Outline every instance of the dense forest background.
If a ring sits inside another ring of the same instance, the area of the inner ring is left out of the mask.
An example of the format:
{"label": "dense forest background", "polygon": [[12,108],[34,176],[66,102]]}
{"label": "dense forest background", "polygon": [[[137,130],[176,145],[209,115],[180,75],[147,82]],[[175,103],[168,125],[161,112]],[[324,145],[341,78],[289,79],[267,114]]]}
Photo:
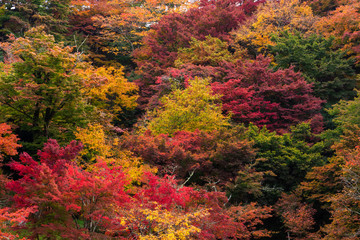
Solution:
{"label": "dense forest background", "polygon": [[289,239],[360,239],[360,97],[358,92],[360,76],[360,2],[355,0],[119,0],[0,0],[0,239]]}

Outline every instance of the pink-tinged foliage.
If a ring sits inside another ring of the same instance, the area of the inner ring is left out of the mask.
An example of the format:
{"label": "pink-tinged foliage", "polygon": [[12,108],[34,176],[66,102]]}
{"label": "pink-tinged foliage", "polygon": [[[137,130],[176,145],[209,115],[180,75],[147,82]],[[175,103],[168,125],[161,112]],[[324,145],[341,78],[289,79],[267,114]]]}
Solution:
{"label": "pink-tinged foliage", "polygon": [[207,192],[203,190],[196,190],[191,187],[184,187],[178,184],[174,177],[166,175],[162,178],[149,174],[145,174],[145,186],[134,196],[138,201],[133,207],[138,209],[147,208],[154,210],[160,207],[169,211],[175,212],[180,210],[184,213],[188,213],[208,210],[208,214],[203,216],[199,219],[193,219],[193,225],[201,229],[201,231],[192,237],[199,239],[219,239],[230,238],[249,239],[252,237],[269,236],[269,232],[265,230],[258,230],[259,225],[262,225],[262,220],[271,216],[271,208],[267,207],[260,207],[253,203],[243,206],[239,206],[231,208],[224,208],[228,200],[224,192]]}
{"label": "pink-tinged foliage", "polygon": [[306,82],[300,73],[296,73],[291,69],[279,70],[274,72],[269,68],[270,60],[261,56],[252,62],[245,62],[237,67],[238,78],[235,78],[223,83],[212,83],[213,91],[218,94],[222,94],[223,107],[224,113],[232,113],[232,118],[237,122],[241,122],[247,124],[251,122],[259,126],[266,125],[268,129],[280,131],[288,129],[291,126],[301,122],[309,120],[320,112],[322,101],[312,95],[312,85]]}
{"label": "pink-tinged foliage", "polygon": [[262,126],[267,125],[268,129],[281,132],[286,131],[292,126],[304,121],[310,121],[314,128],[314,132],[320,132],[323,127],[322,118],[320,114],[321,105],[323,101],[313,96],[312,84],[307,83],[300,73],[294,72],[292,68],[288,69],[274,71],[270,69],[270,59],[259,56],[255,61],[235,62],[237,63],[226,62],[222,62],[215,66],[199,66],[191,64],[182,65],[179,69],[172,68],[168,68],[164,74],[157,78],[156,85],[152,86],[152,90],[155,92],[150,99],[149,104],[150,109],[157,106],[161,97],[171,91],[173,87],[185,88],[188,79],[195,77],[209,77],[213,80],[212,88],[215,93],[222,95],[223,109],[225,114],[231,113],[231,116],[234,121],[247,124],[252,122],[258,126]]}
{"label": "pink-tinged foliage", "polygon": [[[199,8],[191,9],[183,14],[175,13],[164,16],[161,21],[152,27],[152,34],[149,34],[144,40],[144,47],[138,51],[135,52],[135,56],[138,57],[138,65],[141,66],[148,61],[163,68],[171,66],[177,56],[177,49],[184,47],[188,47],[192,37],[203,41],[207,35],[227,41],[231,40],[229,32],[237,28],[240,23],[247,18],[244,12],[244,7],[248,9],[245,10],[250,13],[252,8],[258,4],[251,1],[242,1],[222,0],[220,1],[202,1]],[[240,4],[240,2],[247,2],[247,4]],[[250,2],[252,2],[253,7],[250,7]],[[147,58],[150,60],[145,60]]]}
{"label": "pink-tinged foliage", "polygon": [[301,202],[299,197],[294,194],[287,194],[283,193],[281,198],[276,205],[276,211],[281,217],[290,235],[295,235],[295,239],[308,239],[305,237],[311,234],[310,230],[312,230],[314,226],[315,222],[313,217],[316,211],[309,205]]}

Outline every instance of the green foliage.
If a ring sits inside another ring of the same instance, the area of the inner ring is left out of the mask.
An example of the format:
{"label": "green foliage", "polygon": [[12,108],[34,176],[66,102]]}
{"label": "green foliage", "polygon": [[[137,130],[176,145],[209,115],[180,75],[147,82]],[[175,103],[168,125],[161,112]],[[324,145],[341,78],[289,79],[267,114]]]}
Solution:
{"label": "green foliage", "polygon": [[77,71],[83,66],[79,55],[72,53],[73,49],[70,47],[65,47],[60,43],[55,43],[54,37],[45,33],[42,27],[32,29],[26,33],[24,38],[20,38],[14,39],[12,43],[5,43],[0,46],[7,52],[7,54],[10,64],[2,64],[3,71],[0,75],[0,111],[5,120],[13,122],[20,127],[19,131],[31,142],[37,140],[42,137],[54,137],[61,132],[65,134],[76,126],[85,122],[85,113],[92,110],[83,99],[80,91],[83,83]]}
{"label": "green foliage", "polygon": [[264,185],[274,189],[280,188],[284,191],[289,191],[294,189],[304,178],[307,172],[314,166],[321,164],[323,161],[323,157],[321,156],[322,142],[320,142],[312,145],[305,141],[311,136],[309,124],[304,123],[292,128],[292,132],[281,135],[269,131],[265,128],[260,129],[254,125],[250,125],[247,133],[250,140],[254,141],[254,148],[257,149],[257,157],[265,161],[259,161],[255,168],[259,171],[268,172],[270,171],[274,174],[266,174]]}
{"label": "green foliage", "polygon": [[0,18],[0,26],[4,26],[0,33],[0,39],[4,40],[6,34],[12,33],[18,36],[23,36],[24,33],[32,27],[44,25],[48,31],[58,39],[64,39],[64,34],[67,30],[67,21],[70,11],[70,4],[71,0],[31,0],[33,1],[25,0],[3,0],[0,4],[4,9],[3,13]]}
{"label": "green foliage", "polygon": [[350,99],[354,97],[355,93],[353,90],[356,84],[354,71],[352,68],[354,61],[350,59],[345,58],[346,53],[340,50],[332,50],[333,38],[325,38],[315,35],[309,37],[305,37],[299,33],[293,34],[286,31],[276,36],[273,36],[272,40],[276,44],[273,46],[269,46],[270,52],[274,55],[275,63],[275,69],[285,69],[294,66],[295,71],[300,71],[308,81],[314,83],[314,92],[316,96],[327,101],[329,105],[336,103],[341,99]]}
{"label": "green foliage", "polygon": [[347,101],[343,100],[338,103],[331,108],[327,110],[329,114],[333,117],[334,129],[330,129],[322,133],[322,137],[328,142],[328,146],[339,140],[341,135],[348,129],[352,129],[360,127],[360,96],[358,90],[357,95],[353,100]]}
{"label": "green foliage", "polygon": [[357,97],[352,100],[348,101],[341,101],[337,104],[331,109],[328,110],[330,114],[335,116],[334,120],[333,120],[336,125],[338,126],[342,126],[342,127],[350,125],[356,125],[360,126],[360,93],[358,90],[357,95]]}
{"label": "green foliage", "polygon": [[171,134],[182,130],[193,131],[197,129],[206,131],[210,131],[222,128],[228,125],[228,117],[223,116],[221,112],[220,96],[213,94],[209,86],[209,79],[194,78],[196,79],[189,80],[189,87],[183,90],[176,89],[168,95],[163,97],[161,101],[163,105],[163,107],[154,111],[153,113],[154,117],[150,122],[148,128],[156,134]]}

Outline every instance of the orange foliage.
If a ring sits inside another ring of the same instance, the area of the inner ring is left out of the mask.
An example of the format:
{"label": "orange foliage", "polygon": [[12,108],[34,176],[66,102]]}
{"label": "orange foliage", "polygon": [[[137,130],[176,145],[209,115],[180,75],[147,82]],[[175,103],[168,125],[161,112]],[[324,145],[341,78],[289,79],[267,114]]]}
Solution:
{"label": "orange foliage", "polygon": [[315,223],[313,216],[314,212],[315,214],[315,210],[305,203],[301,203],[300,198],[294,194],[288,194],[282,193],[282,197],[276,205],[278,214],[282,217],[284,224],[288,229],[288,233],[297,236],[293,239],[304,239],[304,237],[309,234],[309,229],[310,231]]}
{"label": "orange foliage", "polygon": [[298,31],[305,33],[309,31],[316,19],[312,12],[311,8],[307,5],[299,0],[282,0],[278,1],[268,1],[257,10],[253,18],[248,21],[237,30],[234,32],[236,41],[240,43],[241,46],[248,45],[254,46],[259,53],[266,49],[267,45],[274,45],[271,41],[271,35],[274,34],[279,33],[286,30],[291,32]]}
{"label": "orange foliage", "polygon": [[85,87],[81,91],[88,99],[93,106],[97,107],[98,111],[99,111],[109,120],[115,119],[118,115],[122,113],[124,109],[134,109],[136,106],[137,94],[137,86],[133,83],[128,81],[124,76],[123,67],[113,68],[115,67],[102,67],[98,68],[90,67],[81,71],[80,74],[84,80]]}
{"label": "orange foliage", "polygon": [[36,208],[32,207],[30,208],[23,208],[18,210],[14,212],[9,212],[10,210],[11,209],[7,208],[0,209],[0,239],[15,240],[15,239],[20,240],[25,240],[27,239],[23,238],[20,239],[18,235],[14,234],[11,233],[11,228],[25,223],[29,214],[35,212]]}
{"label": "orange foliage", "polygon": [[348,50],[348,53],[356,55],[357,63],[360,63],[360,11],[359,13],[360,6],[360,2],[356,1],[349,1],[348,5],[343,5],[339,7],[334,11],[327,16],[322,18],[315,24],[315,28],[317,33],[325,35],[327,37],[335,36],[339,48],[341,46],[344,50]]}
{"label": "orange foliage", "polygon": [[[97,11],[98,13],[93,16],[92,19],[96,28],[100,29],[100,35],[99,40],[106,44],[101,45],[102,51],[117,54],[128,54],[140,45],[140,40],[146,33],[151,25],[159,21],[163,15],[173,12],[181,12],[195,5],[194,3],[189,3],[189,1],[181,0],[134,0],[130,1],[118,0],[107,0],[101,4],[106,4],[107,8],[104,12]],[[79,14],[89,14],[89,11],[94,8],[98,8],[99,3],[94,2],[88,2],[88,7]]]}
{"label": "orange foliage", "polygon": [[17,154],[17,150],[16,149],[22,145],[17,144],[18,139],[19,140],[11,131],[11,127],[5,123],[1,123],[0,126],[0,161],[1,161],[4,155],[10,155],[12,156]]}

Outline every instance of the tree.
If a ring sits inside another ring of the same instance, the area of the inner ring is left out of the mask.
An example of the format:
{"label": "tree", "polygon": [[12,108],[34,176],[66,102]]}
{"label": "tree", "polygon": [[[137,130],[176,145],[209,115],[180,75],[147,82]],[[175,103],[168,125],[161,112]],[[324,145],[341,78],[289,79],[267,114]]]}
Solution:
{"label": "tree", "polygon": [[288,238],[289,240],[291,235],[295,235],[295,239],[307,239],[310,234],[310,230],[312,230],[314,226],[315,222],[313,217],[315,210],[305,203],[302,203],[300,197],[297,196],[296,193],[288,194],[283,193],[280,200],[276,203],[276,211],[281,217],[287,230],[288,234]]}
{"label": "tree", "polygon": [[360,216],[359,209],[360,205],[359,196],[360,162],[359,145],[354,148],[344,152],[341,151],[337,153],[344,158],[344,165],[342,165],[340,183],[342,186],[342,191],[332,195],[329,199],[331,202],[331,208],[332,220],[330,224],[326,225],[323,230],[326,234],[325,239],[341,238],[346,239],[356,239],[359,235],[359,220]]}
{"label": "tree", "polygon": [[174,87],[184,88],[187,80],[196,77],[202,77],[211,78],[213,83],[211,85],[214,92],[222,95],[221,99],[223,103],[222,107],[224,114],[231,114],[231,118],[236,122],[248,124],[252,122],[259,126],[267,125],[268,129],[279,131],[287,131],[291,126],[304,121],[318,122],[317,133],[321,128],[321,116],[319,115],[323,101],[313,96],[312,84],[307,83],[300,73],[295,73],[293,69],[287,69],[275,71],[269,68],[270,64],[270,59],[259,55],[255,61],[251,60],[218,61],[211,66],[205,62],[201,62],[202,56],[198,56],[194,50],[192,54],[198,65],[191,63],[182,64],[178,69],[172,68],[168,68],[164,75],[158,78],[154,87],[155,93],[151,98],[149,102],[149,107],[159,106],[160,102],[159,99],[163,96],[170,93]]}
{"label": "tree", "polygon": [[360,125],[359,111],[358,108],[360,101],[359,92],[357,92],[357,96],[352,100],[347,100],[349,101],[342,100],[337,104],[335,104],[332,109],[328,109],[328,113],[333,117],[334,129],[329,129],[324,133],[324,137],[326,137],[330,140],[335,141],[339,140],[341,135],[348,129],[357,129]]}
{"label": "tree", "polygon": [[64,47],[64,43],[55,43],[54,37],[45,33],[42,27],[32,29],[26,33],[24,38],[14,39],[12,43],[3,43],[2,47],[7,51],[8,61],[2,66],[5,71],[1,74],[0,89],[2,95],[0,99],[1,110],[7,120],[11,121],[19,126],[20,138],[27,138],[27,142],[40,141],[44,138],[56,136],[65,140],[78,126],[83,127],[91,119],[109,124],[120,116],[124,110],[134,109],[136,105],[136,85],[127,81],[124,77],[123,68],[105,67],[96,68],[83,61],[81,53],[77,52],[73,53],[74,47]]}
{"label": "tree", "polygon": [[357,0],[305,0],[311,7],[313,9],[314,13],[318,15],[325,16],[327,15],[338,7],[342,5],[345,5],[349,3],[350,2],[354,2]]}
{"label": "tree", "polygon": [[98,230],[106,220],[106,216],[113,211],[106,206],[128,202],[128,196],[124,193],[125,176],[120,167],[115,167],[111,170],[102,162],[97,163],[102,166],[97,167],[92,173],[87,172],[78,167],[74,161],[82,147],[82,145],[73,141],[68,146],[61,148],[55,140],[50,140],[45,145],[42,151],[37,152],[41,163],[34,161],[26,152],[20,156],[20,162],[13,162],[9,164],[12,169],[18,172],[21,178],[11,181],[7,184],[7,188],[15,193],[13,197],[14,204],[12,207],[16,208],[23,207],[36,207],[37,211],[32,214],[29,218],[30,224],[25,226],[27,232],[32,238],[39,237],[57,238],[56,237],[83,239],[87,237]]}
{"label": "tree", "polygon": [[32,213],[36,211],[36,208],[26,208],[18,209],[17,211],[13,212],[8,208],[4,208],[0,209],[0,236],[2,239],[13,240],[18,239],[22,240],[26,240],[26,238],[22,238],[20,239],[18,235],[12,233],[12,227],[15,227],[26,222],[27,222],[27,217]]}
{"label": "tree", "polygon": [[[359,127],[348,127],[344,129],[343,135],[330,147],[334,151],[331,156],[323,165],[317,166],[307,173],[305,180],[299,185],[298,190],[305,201],[313,203],[319,213],[317,217],[317,227],[320,227],[318,234],[322,235],[324,239],[345,238],[354,239],[351,234],[355,233],[357,215],[352,213],[352,207],[357,204],[352,197],[351,183],[357,184],[355,176],[350,177],[349,166],[350,162],[356,162],[359,142]],[[331,138],[332,142],[335,140]],[[345,190],[348,186],[349,188]]]}
{"label": "tree", "polygon": [[262,1],[245,1],[247,0],[233,1],[223,0],[221,1],[201,1],[199,8],[191,9],[183,14],[174,13],[166,16],[157,24],[153,26],[151,31],[144,40],[144,46],[134,53],[140,68],[148,63],[163,68],[173,65],[179,48],[189,47],[192,37],[203,42],[207,36],[218,38],[223,41],[230,41],[230,32],[238,27],[238,25],[246,19],[245,13],[250,15]]}
{"label": "tree", "polygon": [[178,52],[180,48],[188,48],[193,37],[200,41],[204,41],[207,36],[214,37],[226,42],[231,41],[231,37],[230,32],[235,29],[248,17],[253,13],[257,6],[264,1],[244,0],[237,1],[225,0],[220,1],[201,1],[198,8],[190,9],[184,13],[175,13],[164,16],[158,23],[153,25],[147,36],[143,40],[143,46],[135,51],[133,55],[138,66],[138,73],[142,76],[135,81],[139,87],[140,93],[139,104],[142,109],[146,109],[149,99],[155,93],[152,87],[155,83],[157,77],[163,75],[167,67],[174,67],[174,61],[176,60]]}
{"label": "tree", "polygon": [[113,167],[117,167],[121,166],[130,184],[140,183],[144,172],[151,172],[156,173],[157,169],[148,165],[143,163],[143,159],[134,155],[133,153],[127,150],[120,149],[120,140],[114,133],[115,129],[112,131],[99,124],[90,124],[85,128],[78,128],[75,133],[76,139],[82,143],[84,147],[80,152],[77,160],[78,164],[89,171],[94,170],[98,165],[96,164],[98,160],[103,161],[109,166]]}
{"label": "tree", "polygon": [[316,32],[323,35],[327,37],[333,37],[335,38],[334,42],[337,47],[339,47],[349,55],[355,57],[357,65],[360,61],[360,51],[359,47],[360,39],[360,29],[359,25],[360,21],[360,14],[358,11],[360,4],[357,0],[351,0],[349,1],[345,1],[344,4],[338,7],[327,16],[323,17],[316,22],[315,27]]}
{"label": "tree", "polygon": [[[103,50],[105,52],[110,52],[114,54],[129,54],[141,45],[141,38],[146,35],[151,25],[157,23],[164,15],[176,12],[182,12],[196,6],[196,2],[192,3],[182,0],[152,1],[147,0],[139,1],[111,1],[111,0],[106,3],[110,11],[105,12],[101,12],[93,17],[95,26],[101,29],[100,39],[104,43]],[[96,1],[93,5],[97,5]]]}
{"label": "tree", "polygon": [[188,48],[180,48],[178,51],[178,56],[175,62],[175,66],[179,67],[184,64],[189,64],[211,66],[216,66],[223,61],[228,62],[232,62],[236,60],[232,54],[228,50],[228,46],[227,42],[221,41],[220,39],[212,37],[209,34],[204,41],[200,41],[194,38],[193,37]]}
{"label": "tree", "polygon": [[[237,194],[233,194],[232,200],[237,203],[244,202],[248,202],[258,189],[257,183],[262,180],[261,173],[254,173],[253,165],[256,163],[255,152],[252,148],[252,144],[245,138],[245,127],[237,127],[232,129],[216,130],[209,132],[201,131],[197,130],[193,132],[182,131],[174,133],[173,136],[162,135],[154,136],[149,130],[143,135],[126,134],[122,140],[120,146],[125,149],[129,150],[142,159],[144,162],[157,167],[160,175],[169,174],[175,174],[177,178],[182,180],[188,184],[195,184],[205,186],[213,190],[215,189],[220,190],[225,189],[226,185],[231,185],[234,181],[236,177],[242,186],[227,186],[231,189],[237,188]],[[243,175],[244,174],[248,176],[247,180]]]}
{"label": "tree", "polygon": [[132,110],[137,106],[136,101],[138,97],[137,92],[137,86],[133,83],[128,81],[124,76],[123,67],[100,67],[98,68],[90,67],[81,72],[80,76],[83,80],[83,87],[81,90],[82,94],[92,106],[96,107],[96,109],[101,117],[100,121],[103,122],[113,123],[115,121],[119,122],[119,118],[124,111],[128,110]]}
{"label": "tree", "polygon": [[272,40],[275,44],[269,47],[270,53],[274,55],[275,69],[285,69],[294,66],[294,70],[302,72],[307,81],[314,83],[314,95],[326,101],[328,105],[332,105],[342,99],[352,99],[355,93],[353,89],[355,88],[356,84],[353,67],[354,60],[346,58],[346,53],[340,50],[332,50],[333,38],[327,39],[323,37],[314,35],[307,37],[302,36],[299,33],[293,34],[284,31],[282,34],[273,37]]}
{"label": "tree", "polygon": [[45,26],[46,30],[59,39],[64,38],[63,34],[67,31],[67,17],[69,16],[71,0],[38,0],[34,1],[22,0],[5,0],[0,3],[4,13],[0,19],[0,26],[2,26],[2,30],[0,34],[0,42],[6,40],[8,34],[12,33],[19,37],[21,36],[32,27],[37,27],[41,25]]}
{"label": "tree", "polygon": [[55,132],[66,126],[70,128],[73,124],[77,125],[81,124],[84,119],[83,111],[84,113],[86,103],[82,99],[81,93],[82,81],[77,71],[82,63],[78,60],[82,57],[76,53],[72,53],[73,48],[69,47],[64,47],[63,43],[55,43],[54,37],[45,33],[43,27],[39,27],[32,29],[25,34],[25,37],[15,39],[10,43],[4,43],[0,46],[7,51],[8,63],[1,67],[5,70],[0,77],[0,88],[1,94],[0,99],[1,111],[7,119],[20,126],[21,131],[25,131],[29,142],[34,141],[38,138],[53,136]]}
{"label": "tree", "polygon": [[264,161],[260,161],[253,167],[259,172],[265,172],[264,180],[263,184],[267,190],[268,197],[265,201],[271,201],[276,200],[279,196],[279,192],[288,192],[295,189],[305,178],[306,175],[313,167],[322,165],[324,161],[324,157],[320,154],[324,144],[321,142],[314,144],[309,143],[309,138],[312,134],[309,124],[303,124],[293,127],[291,132],[281,135],[279,135],[274,132],[270,132],[265,128],[260,129],[254,125],[250,125],[247,135],[249,140],[254,141],[254,147],[257,151],[256,157],[260,159],[264,159]]}
{"label": "tree", "polygon": [[[8,155],[13,156],[17,154],[17,148],[22,147],[17,142],[19,139],[15,136],[17,135],[12,134],[11,129],[11,127],[5,123],[1,123],[0,126],[0,163],[4,156],[4,155]],[[0,165],[1,167],[1,163]]]}
{"label": "tree", "polygon": [[98,26],[96,19],[99,15],[105,17],[110,16],[113,10],[111,2],[115,1],[103,0],[71,0],[71,11],[68,18],[69,23],[68,30],[68,41],[77,46],[78,50],[86,53],[89,59],[97,66],[102,66],[112,64],[116,65],[116,60],[122,60],[115,57],[109,49],[105,51],[106,47],[112,43],[112,39],[108,39],[104,42],[104,38],[101,32],[101,26]]}
{"label": "tree", "polygon": [[[256,228],[262,224],[262,220],[270,217],[271,208],[267,207],[260,207],[253,203],[246,205],[241,205],[228,209],[223,207],[227,201],[226,195],[220,192],[206,192],[202,190],[196,191],[190,187],[177,187],[177,182],[174,178],[167,176],[160,178],[151,175],[147,175],[147,185],[137,193],[135,197],[143,202],[145,211],[140,208],[131,209],[131,213],[124,216],[124,223],[127,228],[132,234],[141,238],[142,236],[151,238],[154,231],[156,235],[164,236],[164,238],[169,237],[171,233],[181,239],[185,239],[189,234],[192,238],[207,239],[230,238],[248,239],[251,237],[257,238],[270,235],[268,231]],[[167,218],[172,216],[180,216],[170,221],[175,222],[172,226],[163,222]],[[178,221],[188,222],[189,226],[181,229],[181,225]],[[165,214],[165,219],[158,219]]]}
{"label": "tree", "polygon": [[8,182],[6,188],[13,191],[12,204],[11,209],[18,209],[22,207],[31,207],[35,210],[28,217],[29,223],[22,227],[30,238],[61,238],[78,239],[101,238],[108,236],[127,239],[131,237],[147,239],[175,237],[188,240],[189,236],[202,239],[229,238],[243,238],[269,236],[268,231],[257,229],[258,225],[262,224],[262,220],[270,216],[271,209],[267,207],[260,207],[253,203],[228,209],[224,206],[228,200],[224,192],[209,192],[179,185],[175,177],[167,175],[161,178],[149,173],[143,175],[142,184],[133,188],[128,187],[125,174],[119,166],[110,167],[100,160],[91,171],[85,171],[77,166],[74,160],[81,149],[81,144],[73,142],[62,149],[55,140],[50,140],[38,154],[41,162],[34,161],[26,152],[20,156],[20,162],[10,162],[10,167],[18,173],[21,178]]}
{"label": "tree", "polygon": [[268,45],[275,45],[271,39],[271,35],[287,30],[291,32],[298,31],[306,34],[312,27],[316,20],[316,18],[313,14],[311,8],[305,3],[301,3],[301,0],[281,0],[277,1],[268,1],[256,10],[253,18],[249,19],[246,23],[242,25],[234,32],[235,36],[235,41],[239,43],[244,48],[248,50],[248,54],[255,56],[259,53],[264,53],[267,49]]}
{"label": "tree", "polygon": [[228,125],[227,118],[221,114],[221,105],[218,103],[221,96],[213,94],[209,86],[209,79],[194,78],[194,79],[189,80],[189,85],[185,90],[177,89],[175,90],[167,96],[164,96],[162,100],[163,105],[160,109],[156,109],[153,113],[153,119],[149,121],[148,128],[155,134],[168,134],[173,135],[175,132],[183,130],[189,131],[193,131],[197,129],[206,131],[210,131],[222,128]]}
{"label": "tree", "polygon": [[270,60],[260,56],[254,61],[247,61],[244,63],[237,63],[236,69],[233,74],[237,78],[229,80],[223,83],[216,82],[212,84],[212,88],[215,93],[222,94],[223,110],[226,114],[230,113],[233,120],[246,124],[253,123],[261,127],[266,125],[269,130],[286,131],[291,126],[301,122],[309,120],[319,113],[322,101],[312,95],[312,86],[306,82],[299,73],[295,73],[292,69],[288,69],[275,71],[269,69]]}
{"label": "tree", "polygon": [[307,177],[307,181],[302,184],[301,188],[309,199],[318,199],[322,204],[320,206],[330,212],[330,217],[321,229],[321,233],[324,235],[324,239],[354,239],[358,238],[359,230],[359,186],[359,145],[360,141],[359,136],[359,128],[347,128],[341,137],[340,141],[333,145],[333,149],[335,150],[335,154],[326,165],[314,169]]}

